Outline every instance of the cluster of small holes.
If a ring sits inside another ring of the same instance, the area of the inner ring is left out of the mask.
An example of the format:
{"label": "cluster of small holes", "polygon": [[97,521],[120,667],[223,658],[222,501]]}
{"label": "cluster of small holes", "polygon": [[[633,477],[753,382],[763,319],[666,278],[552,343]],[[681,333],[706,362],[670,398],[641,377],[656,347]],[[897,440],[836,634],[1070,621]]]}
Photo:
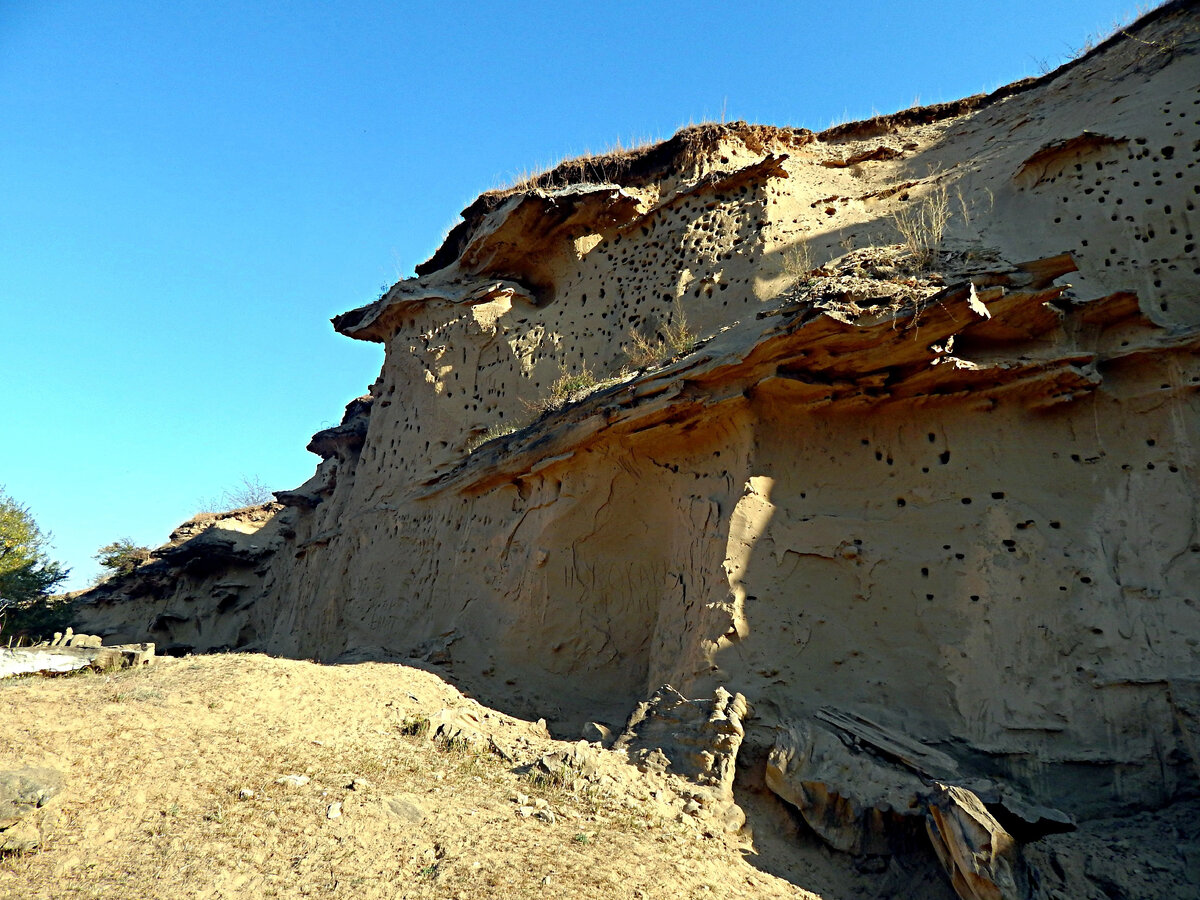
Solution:
{"label": "cluster of small holes", "polygon": [[[435,321],[439,308],[404,323],[409,352],[424,371],[406,373],[406,409],[398,415],[395,431],[411,439],[370,449],[365,456],[381,466],[393,466],[408,474],[429,461],[419,459],[426,453],[448,446],[506,420],[528,419],[530,406],[545,397],[563,370],[577,373],[586,368],[599,379],[615,373],[629,361],[624,351],[633,329],[652,339],[683,310],[691,332],[701,336],[755,311],[759,301],[755,291],[763,245],[767,198],[762,186],[743,185],[723,192],[686,194],[660,208],[635,228],[607,235],[563,271],[548,302],[535,304],[518,299],[499,321],[497,336],[482,334],[471,314],[451,309],[451,315]],[[418,442],[422,427],[419,409],[434,404],[438,412],[427,416],[435,433]]]}
{"label": "cluster of small holes", "polygon": [[[837,237],[853,239],[853,234],[829,232],[822,222],[826,205],[845,211],[862,202],[841,195],[823,200],[820,187],[792,179],[774,179],[765,183],[681,196],[627,231],[610,234],[588,249],[576,264],[563,266],[551,300],[543,305],[517,304],[503,319],[499,340],[481,340],[476,325],[465,315],[434,324],[411,317],[406,324],[409,337],[419,332],[413,351],[433,371],[439,411],[423,423],[415,411],[406,412],[398,430],[417,439],[375,450],[391,457],[377,460],[413,468],[421,454],[462,439],[463,433],[528,415],[526,405],[544,396],[563,368],[577,372],[585,365],[602,378],[622,366],[630,328],[649,333],[672,317],[681,302],[695,331],[707,333],[749,313],[758,302],[755,289],[768,246],[778,249],[806,238],[816,226],[830,255],[837,255]],[[1199,142],[1184,136],[1190,126],[1180,98],[1163,101],[1163,124],[1127,141],[1067,159],[1028,189],[1054,203],[1053,221],[1075,237],[1079,264],[1113,270],[1115,283],[1126,284],[1119,274],[1139,274],[1127,284],[1139,289],[1148,283],[1159,309],[1166,312],[1179,279],[1200,274],[1200,262],[1194,259],[1197,242],[1188,221],[1200,188],[1194,167]],[[1098,238],[1090,218],[1100,214],[1120,226],[1128,241]],[[405,384],[407,406],[422,407],[429,382]],[[435,346],[459,347],[458,359],[428,362],[429,348]],[[944,449],[920,466],[923,474],[951,464],[951,451]],[[876,461],[893,468],[896,458],[885,450],[875,450]],[[830,177],[863,178],[863,171],[833,173]],[[898,496],[898,507],[912,501]],[[964,506],[978,498],[962,497]]]}
{"label": "cluster of small holes", "polygon": [[[1200,171],[1195,168],[1200,143],[1185,136],[1200,120],[1189,123],[1187,111],[1175,109],[1175,100],[1165,100],[1162,107],[1161,126],[1153,129],[1157,137],[1137,136],[1123,144],[1109,146],[1062,161],[1057,169],[1044,173],[1032,190],[1052,198],[1051,224],[1063,230],[1063,236],[1077,243],[1074,255],[1084,273],[1091,266],[1104,273],[1108,282],[1136,288],[1147,303],[1167,314],[1178,297],[1192,304],[1189,282],[1200,272],[1192,223],[1200,191]],[[1111,238],[1092,243],[1086,235],[1099,236],[1107,233]],[[1200,105],[1200,99],[1193,99],[1192,106]],[[1189,143],[1191,152],[1182,152]]]}

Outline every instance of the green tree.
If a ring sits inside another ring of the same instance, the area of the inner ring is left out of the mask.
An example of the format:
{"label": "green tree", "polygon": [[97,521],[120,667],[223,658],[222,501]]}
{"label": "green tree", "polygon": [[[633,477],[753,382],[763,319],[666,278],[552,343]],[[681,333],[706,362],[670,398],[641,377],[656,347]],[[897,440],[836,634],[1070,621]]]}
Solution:
{"label": "green tree", "polygon": [[68,576],[69,570],[46,555],[50,535],[42,532],[26,506],[16,501],[0,487],[0,618],[0,633],[23,634],[40,637],[50,630],[65,626],[70,619],[70,605],[52,597],[52,593]]}
{"label": "green tree", "polygon": [[98,549],[94,557],[104,568],[110,570],[107,577],[129,574],[134,571],[137,567],[150,560],[151,552],[149,548],[136,545],[128,538],[123,538]]}

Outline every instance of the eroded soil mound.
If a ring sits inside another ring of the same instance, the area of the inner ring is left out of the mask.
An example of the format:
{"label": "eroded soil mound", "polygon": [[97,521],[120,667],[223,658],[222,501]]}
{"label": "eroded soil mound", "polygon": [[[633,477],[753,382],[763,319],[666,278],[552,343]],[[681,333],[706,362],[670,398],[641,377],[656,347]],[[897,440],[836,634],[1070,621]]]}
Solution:
{"label": "eroded soil mound", "polygon": [[[725,835],[699,808],[686,813],[688,786],[677,778],[641,773],[619,754],[591,747],[589,762],[563,775],[538,764],[549,754],[579,755],[576,745],[550,740],[543,727],[483,708],[428,671],[383,663],[331,666],[242,654],[161,660],[153,667],[107,675],[0,681],[0,769],[35,767],[61,772],[63,791],[37,818],[42,848],[29,853],[0,856],[0,897],[28,900],[99,897],[529,897],[813,897],[742,858],[749,846]],[[432,732],[443,721],[457,722],[459,730],[434,739]],[[472,723],[488,743],[471,742]]]}

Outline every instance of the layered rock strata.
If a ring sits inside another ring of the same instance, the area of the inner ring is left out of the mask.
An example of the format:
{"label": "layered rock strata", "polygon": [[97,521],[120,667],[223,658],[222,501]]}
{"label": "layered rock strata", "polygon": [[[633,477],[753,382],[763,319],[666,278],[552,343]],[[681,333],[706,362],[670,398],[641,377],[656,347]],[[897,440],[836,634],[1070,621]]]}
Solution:
{"label": "layered rock strata", "polygon": [[[375,302],[333,320],[344,335],[385,345],[379,380],[309,447],[323,459],[309,483],[277,495],[283,508],[221,519],[157,552],[160,561],[91,594],[80,618],[87,631],[179,649],[252,648],[327,660],[423,657],[492,702],[546,717],[555,731],[577,735],[583,722],[616,723],[665,683],[693,697],[742,694],[756,710],[740,753],[765,762],[776,740],[825,709],[875,723],[1066,822],[1161,808],[1195,792],[1200,568],[1197,497],[1200,174],[1200,17],[1193,2],[1166,4],[1069,67],[994,94],[815,133],[740,124],[697,126],[646,150],[567,163],[532,183],[480,197],[431,260]],[[983,835],[1000,806],[957,782],[917,775],[936,848],[953,857],[949,834]],[[844,837],[856,814],[829,831],[868,853],[871,830]],[[980,875],[947,863],[958,886]],[[989,872],[1009,865],[1005,846]]]}

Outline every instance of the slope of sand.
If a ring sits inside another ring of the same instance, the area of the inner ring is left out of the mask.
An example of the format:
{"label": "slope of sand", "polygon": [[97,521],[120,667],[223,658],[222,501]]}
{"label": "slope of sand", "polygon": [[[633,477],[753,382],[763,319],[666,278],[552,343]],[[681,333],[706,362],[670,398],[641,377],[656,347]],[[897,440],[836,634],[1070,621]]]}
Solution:
{"label": "slope of sand", "polygon": [[[538,727],[482,708],[428,671],[380,664],[333,666],[239,654],[159,661],[151,667],[105,675],[0,680],[0,769],[49,766],[65,775],[65,792],[41,812],[42,850],[0,859],[0,897],[28,900],[98,897],[526,897],[814,896],[744,861],[748,846],[727,839],[703,820],[684,814],[670,779],[654,781],[618,759],[605,764],[603,776],[574,790],[516,772],[562,744],[538,735]],[[404,733],[404,723],[445,709],[466,710],[515,755],[509,762],[487,749],[457,748]],[[536,809],[545,800],[555,821],[520,815],[517,793]],[[309,776],[300,788],[275,782],[288,774]],[[341,803],[340,817],[328,818],[333,803]]]}
{"label": "slope of sand", "polygon": [[[518,898],[531,896],[644,898],[715,897],[950,900],[953,895],[927,851],[855,860],[816,846],[804,825],[762,792],[742,792],[751,825],[735,837],[707,815],[684,812],[689,785],[680,778],[639,772],[622,754],[590,745],[597,769],[580,778],[548,779],[535,766],[545,754],[574,750],[576,746],[547,738],[543,726],[487,709],[424,668],[372,663],[332,666],[246,654],[159,659],[152,667],[54,678],[28,677],[0,680],[0,770],[42,766],[62,773],[64,790],[31,819],[42,845],[33,852],[0,856],[0,897],[24,900],[129,896],[161,898],[204,897]],[[1035,845],[1047,876],[1036,896],[1054,898],[1190,898],[1200,886],[1200,802],[1179,803],[1164,815],[1118,817]],[[411,733],[413,725],[448,713],[475,723],[494,745],[471,746]],[[300,786],[279,782],[290,775],[309,779]]]}

